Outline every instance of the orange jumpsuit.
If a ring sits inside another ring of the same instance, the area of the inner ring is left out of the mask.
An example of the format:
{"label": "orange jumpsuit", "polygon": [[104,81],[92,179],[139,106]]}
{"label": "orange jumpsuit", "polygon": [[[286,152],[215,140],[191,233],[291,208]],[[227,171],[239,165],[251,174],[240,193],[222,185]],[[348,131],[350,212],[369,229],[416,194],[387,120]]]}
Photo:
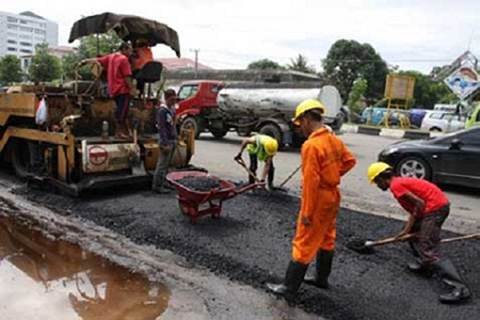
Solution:
{"label": "orange jumpsuit", "polygon": [[[304,264],[311,263],[320,249],[330,251],[335,248],[336,230],[336,219],[340,203],[340,194],[339,190],[340,178],[354,166],[356,161],[343,142],[325,128],[321,128],[312,133],[303,145],[301,153],[302,161],[302,173],[303,177],[301,207],[297,221],[296,234],[293,241],[292,257],[294,261]],[[304,217],[310,221],[310,226],[302,223]]]}

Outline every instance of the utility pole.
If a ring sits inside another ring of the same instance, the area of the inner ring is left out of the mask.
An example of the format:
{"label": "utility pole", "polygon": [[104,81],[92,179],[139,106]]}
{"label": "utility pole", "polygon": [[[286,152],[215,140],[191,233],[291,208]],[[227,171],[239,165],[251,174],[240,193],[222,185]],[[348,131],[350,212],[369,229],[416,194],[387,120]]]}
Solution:
{"label": "utility pole", "polygon": [[191,52],[192,50],[195,54],[195,63],[194,67],[195,73],[195,78],[199,77],[198,76],[198,54],[200,50],[198,49],[192,49]]}

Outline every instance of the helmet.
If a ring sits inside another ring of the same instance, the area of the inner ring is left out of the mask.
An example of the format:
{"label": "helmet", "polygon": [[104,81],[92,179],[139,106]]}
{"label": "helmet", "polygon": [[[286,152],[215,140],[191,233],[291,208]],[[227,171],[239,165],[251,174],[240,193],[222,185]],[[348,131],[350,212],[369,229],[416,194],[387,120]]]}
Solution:
{"label": "helmet", "polygon": [[306,112],[310,110],[316,109],[320,109],[322,114],[325,112],[325,108],[323,104],[319,101],[315,99],[307,99],[300,103],[296,108],[295,115],[292,121],[295,125],[299,125],[299,117],[303,115]]}
{"label": "helmet", "polygon": [[267,155],[272,156],[276,154],[278,149],[278,144],[277,140],[273,138],[270,138],[266,140],[264,144],[264,148]]}
{"label": "helmet", "polygon": [[382,162],[378,162],[374,163],[369,166],[367,175],[370,183],[373,183],[375,179],[378,175],[382,173],[388,169],[392,169],[391,166],[386,163]]}

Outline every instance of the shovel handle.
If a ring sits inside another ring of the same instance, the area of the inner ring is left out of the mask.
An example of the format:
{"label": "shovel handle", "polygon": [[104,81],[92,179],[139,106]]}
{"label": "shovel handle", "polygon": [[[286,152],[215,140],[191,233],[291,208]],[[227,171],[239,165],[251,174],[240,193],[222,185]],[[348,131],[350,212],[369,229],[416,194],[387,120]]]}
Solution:
{"label": "shovel handle", "polygon": [[288,181],[290,181],[291,178],[301,169],[301,165],[300,165],[280,184],[278,188],[282,188]]}
{"label": "shovel handle", "polygon": [[473,234],[467,235],[455,237],[443,239],[442,238],[441,243],[447,243],[456,241],[461,240],[476,239],[480,239],[480,233],[477,233]]}
{"label": "shovel handle", "polygon": [[254,178],[255,182],[257,182],[258,183],[259,181],[256,175],[249,169],[248,168],[244,162],[243,159],[235,159],[236,162],[244,168],[249,175],[250,176]]}
{"label": "shovel handle", "polygon": [[378,246],[392,243],[399,242],[407,241],[415,236],[414,234],[407,234],[401,237],[391,237],[379,240],[371,241],[367,241],[365,242],[365,246],[370,247]]}

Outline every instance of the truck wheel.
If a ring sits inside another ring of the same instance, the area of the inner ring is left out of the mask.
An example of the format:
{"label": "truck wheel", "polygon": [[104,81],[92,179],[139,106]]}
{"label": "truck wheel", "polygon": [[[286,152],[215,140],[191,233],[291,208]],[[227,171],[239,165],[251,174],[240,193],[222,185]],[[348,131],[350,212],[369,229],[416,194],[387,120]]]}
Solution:
{"label": "truck wheel", "polygon": [[15,172],[16,176],[22,179],[26,179],[32,175],[29,168],[30,156],[30,152],[28,146],[28,144],[22,141],[16,141],[12,149],[12,165]]}
{"label": "truck wheel", "polygon": [[211,130],[212,135],[217,139],[221,139],[222,138],[226,135],[228,131],[226,130]]}
{"label": "truck wheel", "polygon": [[189,129],[194,130],[196,140],[200,135],[201,131],[200,130],[199,125],[197,121],[194,116],[189,116],[183,120],[180,126],[180,129]]}
{"label": "truck wheel", "polygon": [[264,125],[259,129],[259,133],[265,135],[267,135],[276,139],[280,146],[282,143],[282,133],[279,127],[274,124],[269,123],[269,124]]}

